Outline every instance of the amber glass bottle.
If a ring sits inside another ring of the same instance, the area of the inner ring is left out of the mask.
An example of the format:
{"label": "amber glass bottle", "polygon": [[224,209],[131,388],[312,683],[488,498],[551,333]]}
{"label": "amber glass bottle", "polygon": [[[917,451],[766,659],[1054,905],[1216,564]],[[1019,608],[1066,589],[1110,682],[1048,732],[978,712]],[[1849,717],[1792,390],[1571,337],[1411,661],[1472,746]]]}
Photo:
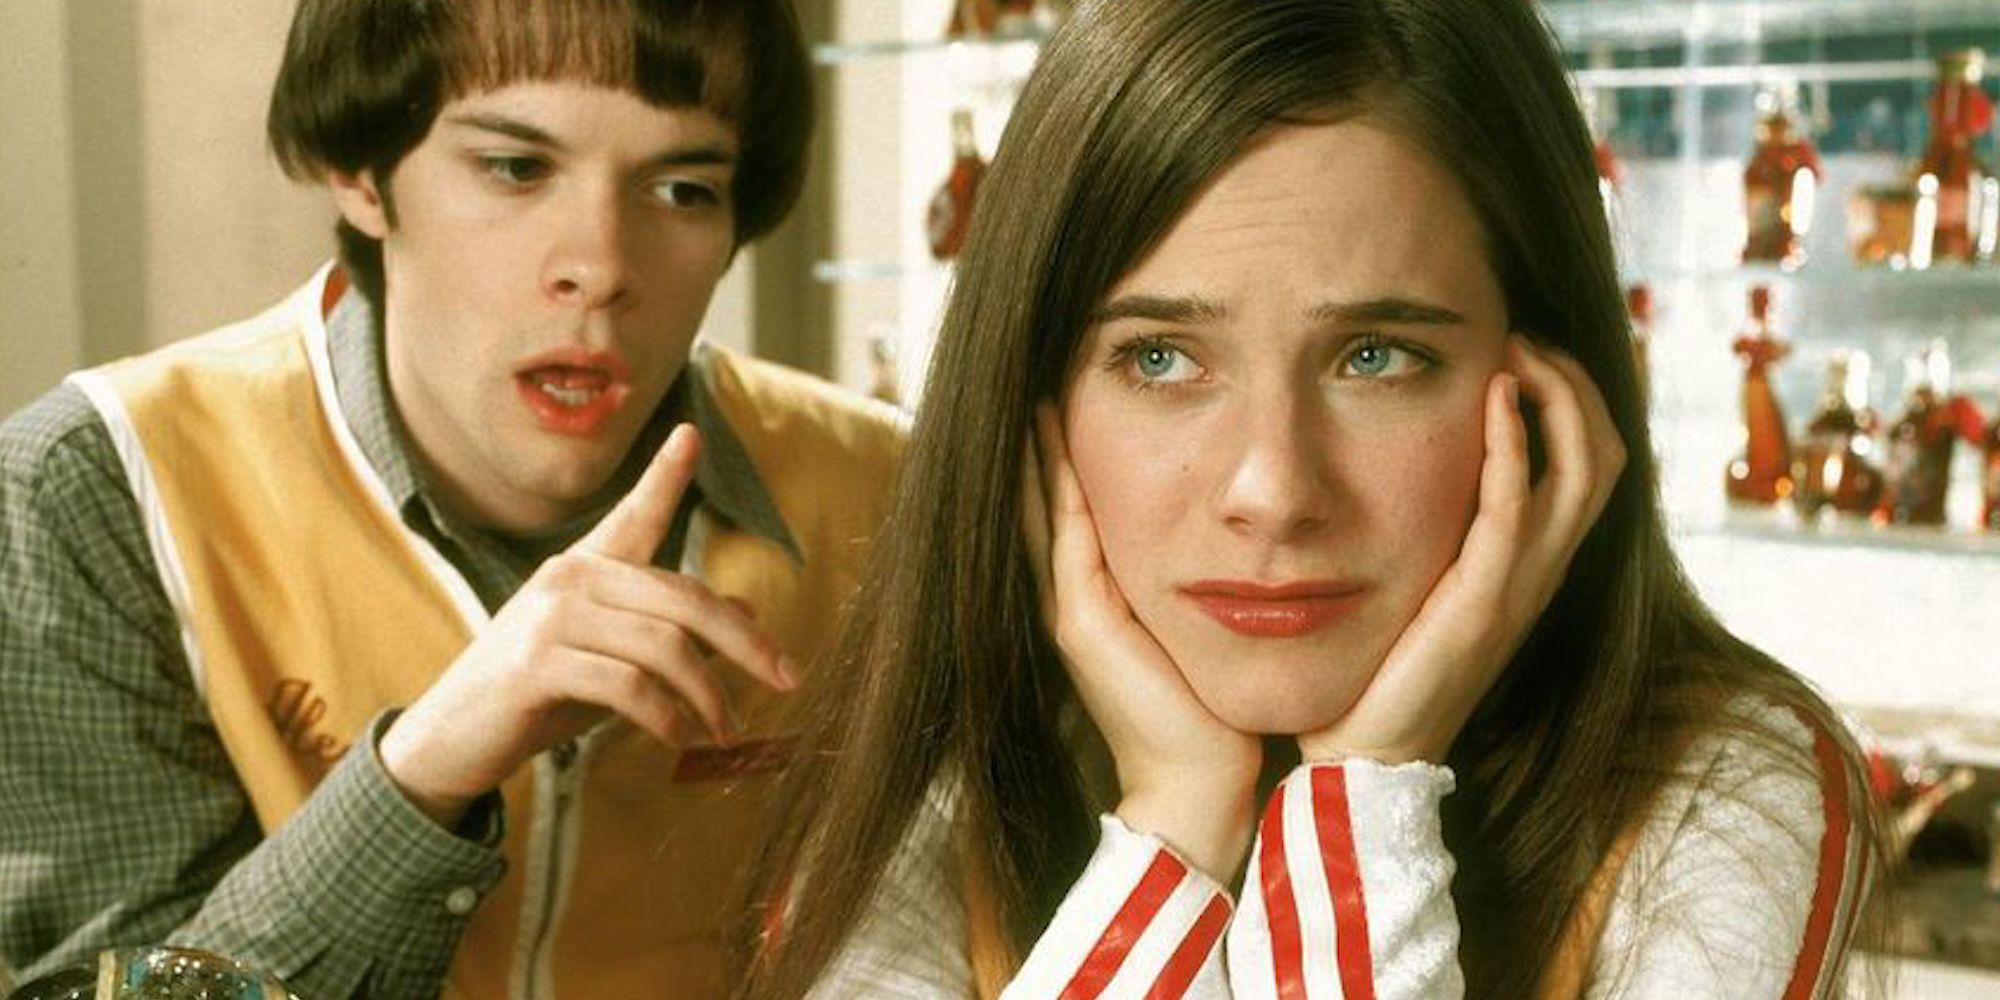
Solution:
{"label": "amber glass bottle", "polygon": [[1771,297],[1768,286],[1757,285],[1750,290],[1750,325],[1733,343],[1734,352],[1745,360],[1745,372],[1742,393],[1744,452],[1727,467],[1726,492],[1731,501],[1768,505],[1791,495],[1793,488],[1791,452],[1783,413],[1771,382],[1771,367],[1789,352],[1789,345],[1773,334],[1770,315]]}
{"label": "amber glass bottle", "polygon": [[1837,350],[1829,363],[1818,409],[1808,423],[1794,467],[1795,501],[1802,515],[1809,519],[1828,507],[1840,513],[1867,515],[1877,506],[1882,489],[1881,475],[1872,462],[1873,443],[1871,437],[1876,419],[1867,399],[1869,359],[1866,353]]}
{"label": "amber glass bottle", "polygon": [[1984,56],[1980,49],[1969,49],[1949,53],[1939,59],[1939,81],[1929,103],[1932,131],[1919,169],[1919,191],[1935,191],[1935,227],[1931,245],[1931,259],[1969,261],[1994,255],[1994,236],[1983,231],[1991,225],[1991,169],[1978,158],[1973,144],[1993,125],[1993,105],[1980,85]]}
{"label": "amber glass bottle", "polygon": [[931,251],[938,260],[954,258],[962,246],[971,220],[978,187],[987,168],[977,149],[972,112],[959,108],[952,116],[954,160],[949,176],[936,192],[930,204],[927,225]]}
{"label": "amber glass bottle", "polygon": [[1805,238],[1810,228],[1818,184],[1823,172],[1817,151],[1810,141],[1794,127],[1790,112],[1793,101],[1787,96],[1794,91],[1771,89],[1758,94],[1759,120],[1756,131],[1756,148],[1744,172],[1746,239],[1742,255],[1745,262],[1773,262],[1790,271],[1806,262]]}
{"label": "amber glass bottle", "polygon": [[992,35],[998,26],[1000,15],[1000,6],[997,0],[952,0],[951,16],[946,31],[946,38],[954,40]]}

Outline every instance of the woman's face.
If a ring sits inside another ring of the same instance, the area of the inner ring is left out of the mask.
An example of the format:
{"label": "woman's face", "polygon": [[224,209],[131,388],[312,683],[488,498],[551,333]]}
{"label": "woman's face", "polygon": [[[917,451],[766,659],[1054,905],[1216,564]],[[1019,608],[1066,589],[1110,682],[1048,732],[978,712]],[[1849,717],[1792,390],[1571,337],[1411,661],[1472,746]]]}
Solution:
{"label": "woman's face", "polygon": [[1502,291],[1485,255],[1482,225],[1456,180],[1426,153],[1362,118],[1334,124],[1273,127],[1257,137],[1199,194],[1156,247],[1114,286],[1087,329],[1064,402],[1064,423],[1075,469],[1098,528],[1107,565],[1137,617],[1178,665],[1199,698],[1224,722],[1249,733],[1298,733],[1331,724],[1352,706],[1460,547],[1474,511],[1483,450],[1482,393],[1501,363],[1507,331]]}

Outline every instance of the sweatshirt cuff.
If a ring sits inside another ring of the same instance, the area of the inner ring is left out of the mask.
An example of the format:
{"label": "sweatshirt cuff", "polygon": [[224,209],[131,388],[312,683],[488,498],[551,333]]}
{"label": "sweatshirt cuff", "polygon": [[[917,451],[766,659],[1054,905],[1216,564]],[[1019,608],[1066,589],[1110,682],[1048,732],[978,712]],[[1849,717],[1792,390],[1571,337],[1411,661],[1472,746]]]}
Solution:
{"label": "sweatshirt cuff", "polygon": [[1067,995],[1115,997],[1179,996],[1201,981],[1220,987],[1225,983],[1219,944],[1233,909],[1225,889],[1154,836],[1133,831],[1114,816],[1100,817],[1101,837],[1095,853],[1001,1000],[1037,1000]]}

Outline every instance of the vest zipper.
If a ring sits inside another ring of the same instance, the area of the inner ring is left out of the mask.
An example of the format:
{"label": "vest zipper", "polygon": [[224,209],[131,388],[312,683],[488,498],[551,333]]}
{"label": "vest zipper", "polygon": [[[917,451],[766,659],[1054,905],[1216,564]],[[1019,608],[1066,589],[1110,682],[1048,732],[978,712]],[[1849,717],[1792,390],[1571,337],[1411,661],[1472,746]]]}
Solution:
{"label": "vest zipper", "polygon": [[569,853],[575,834],[574,802],[584,771],[585,743],[575,738],[550,749],[541,776],[551,790],[546,811],[540,818],[544,823],[543,851],[532,862],[530,876],[538,881],[529,887],[532,911],[524,915],[523,927],[530,932],[525,962],[517,988],[529,1000],[544,1000],[554,995],[553,980],[547,968],[555,925],[562,909],[564,884],[569,868]]}

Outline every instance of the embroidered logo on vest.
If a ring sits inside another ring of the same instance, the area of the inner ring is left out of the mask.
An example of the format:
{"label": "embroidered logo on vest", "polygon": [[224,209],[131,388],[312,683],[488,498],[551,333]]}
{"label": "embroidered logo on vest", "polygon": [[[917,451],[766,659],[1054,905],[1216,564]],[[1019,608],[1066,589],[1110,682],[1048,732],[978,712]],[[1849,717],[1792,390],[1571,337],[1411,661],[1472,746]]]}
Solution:
{"label": "embroidered logo on vest", "polygon": [[315,728],[326,714],[327,706],[324,699],[314,694],[310,682],[296,679],[285,679],[275,685],[266,703],[269,714],[288,746],[297,754],[308,759],[330,763],[344,755],[349,746],[335,737]]}

